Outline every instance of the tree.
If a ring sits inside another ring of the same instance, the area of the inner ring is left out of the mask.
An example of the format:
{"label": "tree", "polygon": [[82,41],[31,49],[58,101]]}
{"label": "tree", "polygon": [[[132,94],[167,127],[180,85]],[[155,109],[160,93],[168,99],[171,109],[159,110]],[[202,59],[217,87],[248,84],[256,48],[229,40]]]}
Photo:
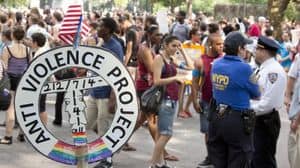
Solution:
{"label": "tree", "polygon": [[263,4],[267,3],[268,0],[228,0],[232,3],[238,3],[243,4],[241,3],[254,4]]}
{"label": "tree", "polygon": [[193,0],[186,0],[187,4],[187,13],[188,17],[191,17],[192,13],[192,6]]}
{"label": "tree", "polygon": [[269,0],[268,3],[268,11],[267,11],[270,21],[270,22],[274,29],[274,36],[276,39],[280,39],[282,32],[281,24],[284,18],[284,13],[287,8],[290,1],[291,0]]}
{"label": "tree", "polygon": [[176,6],[180,6],[183,2],[189,1],[187,0],[150,0],[151,2],[152,7],[154,3],[161,3],[165,6],[170,6],[172,14],[173,12],[174,14],[174,10]]}
{"label": "tree", "polygon": [[10,7],[14,7],[25,6],[27,4],[27,0],[0,0],[0,3]]}

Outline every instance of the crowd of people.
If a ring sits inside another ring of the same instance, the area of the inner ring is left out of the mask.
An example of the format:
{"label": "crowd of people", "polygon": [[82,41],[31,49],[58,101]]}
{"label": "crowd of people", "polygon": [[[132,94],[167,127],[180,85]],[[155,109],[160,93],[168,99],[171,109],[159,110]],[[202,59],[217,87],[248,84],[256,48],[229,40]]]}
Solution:
{"label": "crowd of people", "polygon": [[[91,46],[100,46],[107,49],[116,55],[128,69],[136,84],[137,95],[139,99],[147,89],[154,85],[166,86],[165,93],[159,111],[155,112],[145,112],[142,108],[136,125],[135,130],[142,126],[146,125],[155,144],[151,158],[150,168],[170,168],[166,161],[179,161],[177,157],[167,152],[166,147],[173,134],[173,123],[176,115],[183,118],[193,117],[191,113],[192,108],[199,114],[200,132],[204,134],[207,151],[207,157],[195,167],[235,168],[240,167],[266,168],[277,167],[275,156],[276,146],[280,128],[279,110],[285,105],[291,121],[290,141],[294,141],[300,134],[299,78],[300,72],[300,40],[292,42],[292,30],[300,30],[300,22],[285,22],[278,26],[282,26],[282,39],[273,38],[273,28],[265,17],[235,18],[231,20],[222,19],[218,21],[201,13],[187,17],[183,10],[169,16],[169,33],[162,34],[155,15],[141,15],[118,11],[103,15],[93,10],[85,18],[90,27],[90,31],[87,37],[81,39],[81,44]],[[0,126],[5,126],[5,135],[0,140],[0,144],[9,145],[13,143],[13,132],[15,124],[14,95],[19,82],[31,60],[51,48],[65,45],[58,36],[64,17],[62,10],[57,10],[33,8],[25,12],[13,12],[6,10],[0,11],[0,30],[1,34],[0,49],[0,79],[4,78],[4,71],[9,75],[11,102],[6,112],[5,122]],[[96,132],[100,137],[108,130],[114,117],[114,110],[115,97],[109,86],[88,89],[86,103],[87,128]],[[86,76],[97,75],[80,68],[63,69],[56,73],[49,80],[60,80]],[[64,93],[57,93],[55,105],[55,119],[51,122],[57,126],[62,126],[62,112]],[[43,124],[47,125],[46,95],[42,95],[39,103],[40,109],[39,114]],[[196,55],[188,55],[183,45],[203,46],[203,53]],[[296,153],[290,152],[289,160],[292,168],[300,167],[299,158],[295,157]],[[113,166],[112,157],[100,161],[96,168],[107,168]],[[18,141],[25,142],[24,134],[20,128],[18,137]],[[122,150],[136,150],[128,142]],[[188,99],[184,105],[183,97],[188,93]]]}

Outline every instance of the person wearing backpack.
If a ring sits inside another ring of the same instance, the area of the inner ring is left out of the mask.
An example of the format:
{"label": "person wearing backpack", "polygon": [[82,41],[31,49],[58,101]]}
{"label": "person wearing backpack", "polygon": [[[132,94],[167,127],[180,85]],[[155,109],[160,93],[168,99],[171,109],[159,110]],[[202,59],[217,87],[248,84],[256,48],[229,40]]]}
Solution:
{"label": "person wearing backpack", "polygon": [[183,11],[179,11],[176,16],[176,20],[177,20],[171,27],[170,31],[170,35],[176,36],[181,42],[183,42],[189,39],[189,33],[190,29],[187,23],[185,23],[186,14],[187,13]]}
{"label": "person wearing backpack", "polygon": [[[0,144],[12,144],[12,140],[13,130],[15,120],[14,99],[16,89],[21,78],[28,66],[31,59],[29,55],[29,53],[28,49],[22,42],[25,36],[25,32],[22,26],[15,26],[12,31],[13,41],[11,45],[4,48],[2,56],[3,61],[7,67],[7,71],[10,81],[10,92],[12,96],[10,105],[7,111],[6,118],[6,133],[5,137],[0,140]],[[18,137],[18,141],[24,142],[25,140],[24,135],[20,129],[20,131]]]}

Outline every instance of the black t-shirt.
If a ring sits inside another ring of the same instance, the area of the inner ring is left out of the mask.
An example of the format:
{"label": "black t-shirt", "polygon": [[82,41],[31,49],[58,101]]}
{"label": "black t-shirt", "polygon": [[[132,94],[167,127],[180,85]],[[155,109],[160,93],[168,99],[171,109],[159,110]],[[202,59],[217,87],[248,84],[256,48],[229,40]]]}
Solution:
{"label": "black t-shirt", "polygon": [[137,32],[138,32],[136,27],[134,26],[132,26],[127,29],[125,39],[126,37],[126,47],[127,49],[127,44],[130,42],[132,42],[132,53],[128,62],[127,66],[130,66],[137,67],[137,59],[138,45],[139,41],[138,43],[138,36]]}

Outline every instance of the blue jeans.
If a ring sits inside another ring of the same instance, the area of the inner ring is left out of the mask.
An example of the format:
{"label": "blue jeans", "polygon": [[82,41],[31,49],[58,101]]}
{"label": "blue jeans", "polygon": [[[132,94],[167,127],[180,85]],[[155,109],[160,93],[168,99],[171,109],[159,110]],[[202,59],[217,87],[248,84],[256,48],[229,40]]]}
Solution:
{"label": "blue jeans", "polygon": [[172,136],[173,132],[173,125],[174,119],[177,103],[177,101],[168,99],[164,99],[162,102],[160,109],[158,113],[158,128],[159,132],[161,135],[165,135]]}
{"label": "blue jeans", "polygon": [[208,133],[209,122],[208,119],[209,107],[209,103],[205,101],[201,101],[200,104],[201,107],[203,111],[204,112],[200,113],[200,132],[205,134]]}

